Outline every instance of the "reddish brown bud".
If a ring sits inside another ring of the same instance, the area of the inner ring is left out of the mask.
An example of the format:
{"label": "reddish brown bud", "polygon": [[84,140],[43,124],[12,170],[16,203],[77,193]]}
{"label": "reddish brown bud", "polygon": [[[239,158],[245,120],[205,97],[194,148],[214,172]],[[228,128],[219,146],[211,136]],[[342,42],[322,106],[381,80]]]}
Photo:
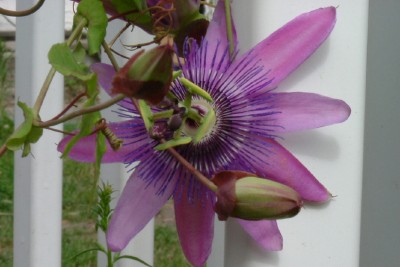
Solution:
{"label": "reddish brown bud", "polygon": [[125,94],[126,96],[144,100],[154,105],[162,101],[169,90],[172,79],[172,62],[173,50],[170,44],[161,45],[146,52],[142,51],[135,54],[115,76],[113,82],[113,87],[112,92]]}

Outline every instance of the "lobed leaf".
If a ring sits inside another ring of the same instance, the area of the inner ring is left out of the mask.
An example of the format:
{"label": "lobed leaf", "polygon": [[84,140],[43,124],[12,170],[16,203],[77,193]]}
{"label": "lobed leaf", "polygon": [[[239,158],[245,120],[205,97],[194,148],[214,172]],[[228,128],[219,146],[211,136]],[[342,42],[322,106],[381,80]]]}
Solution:
{"label": "lobed leaf", "polygon": [[99,52],[100,52],[101,45],[105,37],[108,20],[103,4],[100,0],[82,0],[79,4],[74,19],[74,25],[76,25],[80,20],[84,18],[88,21],[88,32],[87,36],[88,42],[88,51],[91,56]]}
{"label": "lobed leaf", "polygon": [[86,81],[92,79],[93,74],[89,72],[89,68],[85,64],[77,62],[77,55],[73,53],[69,47],[66,43],[61,43],[53,45],[48,54],[48,58],[50,63],[57,71],[66,76],[73,76],[79,79]]}

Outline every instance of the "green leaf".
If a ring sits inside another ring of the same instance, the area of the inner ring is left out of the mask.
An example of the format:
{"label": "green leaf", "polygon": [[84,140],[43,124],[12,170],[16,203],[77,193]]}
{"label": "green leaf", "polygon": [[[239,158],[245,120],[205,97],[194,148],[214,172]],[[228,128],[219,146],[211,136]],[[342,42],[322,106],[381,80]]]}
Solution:
{"label": "green leaf", "polygon": [[114,263],[121,259],[129,259],[140,262],[141,263],[146,266],[151,267],[153,267],[147,263],[139,258],[134,256],[126,255],[124,255],[122,256],[115,257],[113,261]]}
{"label": "green leaf", "polygon": [[25,157],[29,155],[31,150],[31,147],[29,142],[25,142],[23,147],[22,156],[23,157]]}
{"label": "green leaf", "polygon": [[54,67],[57,71],[66,76],[70,75],[82,80],[86,81],[92,79],[93,74],[89,72],[89,68],[85,64],[79,63],[76,59],[76,57],[67,44],[63,43],[53,45],[49,52],[48,56],[50,64]]}
{"label": "green leaf", "polygon": [[6,143],[7,148],[13,151],[15,151],[23,147],[22,158],[30,154],[31,148],[30,144],[35,143],[39,140],[43,133],[43,129],[38,127],[33,126],[33,121],[36,117],[34,111],[23,102],[18,102],[18,106],[23,110],[25,120],[14,132],[7,140]]}
{"label": "green leaf", "polygon": [[33,118],[34,120],[34,114],[33,110],[24,103],[22,102],[18,102],[18,106],[23,110],[24,117],[25,119],[24,121],[14,132],[6,141],[6,145],[9,150],[15,151],[19,149],[25,143],[26,139],[32,128]]}
{"label": "green leaf", "polygon": [[98,85],[97,80],[97,75],[94,73],[92,73],[90,79],[87,80],[86,83],[87,88],[86,93],[88,98],[95,102],[96,98],[99,93],[97,85]]}
{"label": "green leaf", "polygon": [[43,133],[43,129],[39,127],[33,126],[32,127],[28,135],[27,136],[26,141],[30,143],[35,143],[39,140]]}
{"label": "green leaf", "polygon": [[88,22],[88,32],[87,36],[88,40],[88,46],[89,54],[92,55],[98,53],[100,50],[101,45],[105,37],[108,20],[103,4],[100,0],[83,0],[78,4],[77,12],[74,17],[74,25],[77,25],[81,19],[85,18]]}
{"label": "green leaf", "polygon": [[96,251],[100,251],[105,253],[106,255],[106,252],[105,252],[99,248],[90,248],[92,249],[88,249],[81,252],[77,254],[68,260],[71,261],[79,257],[80,256],[89,252]]}
{"label": "green leaf", "polygon": [[80,64],[81,64],[85,63],[86,55],[86,51],[82,44],[79,42],[74,49],[73,52],[74,57],[76,62]]}
{"label": "green leaf", "polygon": [[152,24],[152,20],[150,12],[142,12],[147,9],[147,4],[145,0],[112,0],[112,4],[113,4],[118,13],[129,13],[129,14],[125,16],[127,20],[132,22],[133,24],[138,25],[145,28],[146,30],[150,29],[151,31]]}

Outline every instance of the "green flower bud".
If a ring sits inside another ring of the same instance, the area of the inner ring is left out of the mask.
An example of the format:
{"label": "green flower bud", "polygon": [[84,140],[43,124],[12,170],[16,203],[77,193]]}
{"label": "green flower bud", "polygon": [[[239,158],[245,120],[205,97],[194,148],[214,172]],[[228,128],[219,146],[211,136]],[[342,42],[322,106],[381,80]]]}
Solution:
{"label": "green flower bud", "polygon": [[253,174],[239,171],[223,171],[214,176],[212,180],[218,187],[215,209],[220,220],[225,220],[229,217],[235,217],[247,220],[276,219],[281,219],[295,216],[300,210],[302,206],[302,201],[300,195],[293,189],[283,184],[270,180],[264,178],[260,178]]}
{"label": "green flower bud", "polygon": [[113,81],[113,87],[112,92],[125,94],[126,96],[144,100],[154,105],[162,101],[169,90],[172,80],[173,68],[172,58],[174,53],[171,44],[168,42],[167,44],[161,45],[146,52],[141,51],[134,55],[116,75]]}

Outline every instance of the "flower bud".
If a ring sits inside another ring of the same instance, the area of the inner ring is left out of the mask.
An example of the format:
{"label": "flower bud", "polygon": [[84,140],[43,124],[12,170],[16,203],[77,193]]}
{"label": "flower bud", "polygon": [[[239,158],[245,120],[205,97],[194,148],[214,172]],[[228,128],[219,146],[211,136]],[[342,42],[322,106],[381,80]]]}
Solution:
{"label": "flower bud", "polygon": [[113,81],[113,87],[112,92],[125,94],[126,96],[144,100],[154,105],[162,101],[167,93],[171,84],[173,71],[172,66],[172,61],[173,51],[172,46],[169,44],[161,45],[146,52],[141,51],[134,55],[116,75]]}
{"label": "flower bud", "polygon": [[224,171],[215,175],[212,180],[218,187],[215,209],[220,220],[225,220],[229,217],[235,217],[247,220],[276,219],[281,219],[295,216],[300,210],[302,206],[302,201],[300,195],[293,189],[283,184],[270,180],[264,178],[260,178],[253,174],[239,171]]}

